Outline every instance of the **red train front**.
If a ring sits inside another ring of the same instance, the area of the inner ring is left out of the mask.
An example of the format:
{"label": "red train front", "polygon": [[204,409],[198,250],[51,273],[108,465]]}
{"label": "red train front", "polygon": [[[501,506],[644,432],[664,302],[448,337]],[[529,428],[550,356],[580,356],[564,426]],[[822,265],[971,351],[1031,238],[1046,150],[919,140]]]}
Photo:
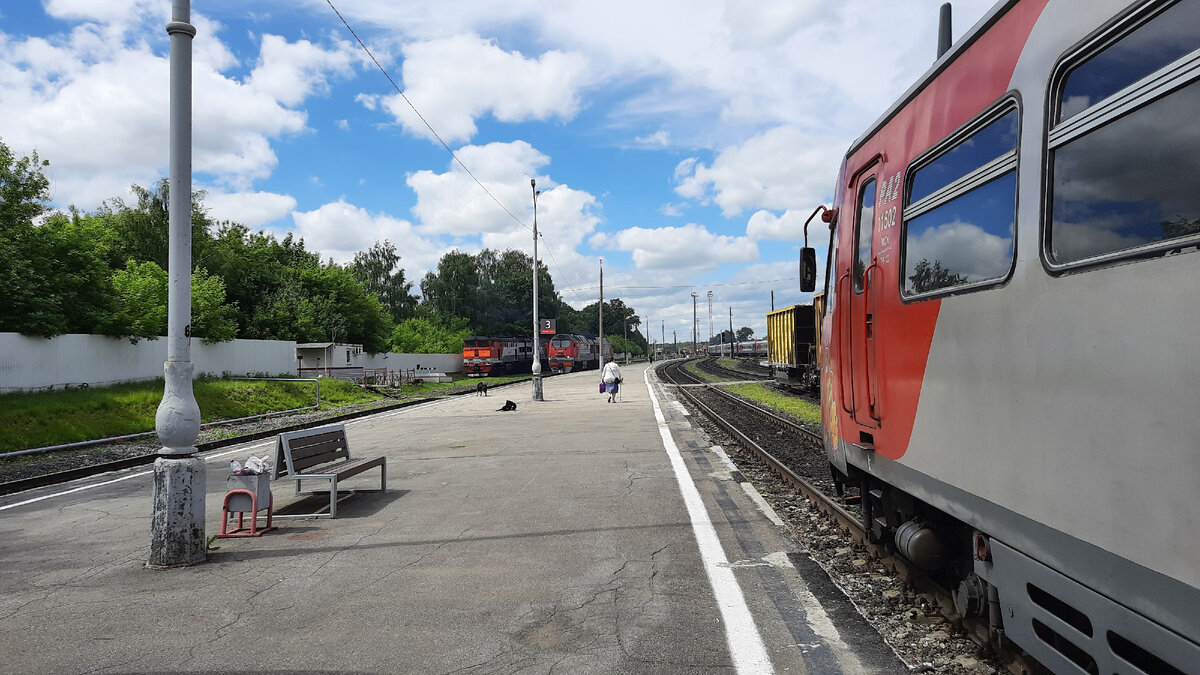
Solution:
{"label": "red train front", "polygon": [[532,367],[532,340],[527,338],[472,336],[465,339],[463,345],[463,362],[464,372],[470,377],[479,377],[512,373]]}
{"label": "red train front", "polygon": [[574,334],[556,334],[549,343],[549,365],[551,372],[557,374],[598,368],[600,364],[599,350],[596,339]]}

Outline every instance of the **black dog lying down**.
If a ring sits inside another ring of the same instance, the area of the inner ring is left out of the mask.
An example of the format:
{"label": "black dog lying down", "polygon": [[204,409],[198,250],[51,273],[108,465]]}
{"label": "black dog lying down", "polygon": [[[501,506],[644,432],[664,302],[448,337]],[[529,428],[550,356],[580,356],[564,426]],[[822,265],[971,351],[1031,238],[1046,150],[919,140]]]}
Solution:
{"label": "black dog lying down", "polygon": [[486,382],[481,382],[477,383],[476,390],[478,396],[488,396],[488,386]]}
{"label": "black dog lying down", "polygon": [[512,400],[506,400],[505,404],[497,411],[514,411],[517,409],[517,405]]}

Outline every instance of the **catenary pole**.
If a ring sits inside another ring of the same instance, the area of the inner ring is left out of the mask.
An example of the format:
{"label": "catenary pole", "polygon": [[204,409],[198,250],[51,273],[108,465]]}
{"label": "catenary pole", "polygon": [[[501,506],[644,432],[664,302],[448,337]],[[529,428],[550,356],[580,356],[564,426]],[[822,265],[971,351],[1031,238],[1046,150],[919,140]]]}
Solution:
{"label": "catenary pole", "polygon": [[533,193],[533,336],[532,395],[532,401],[544,401],[541,375],[540,344],[540,329],[538,309],[538,273],[537,236],[537,198],[539,193],[536,189],[536,179],[531,179],[531,189]]}
{"label": "catenary pole", "polygon": [[163,447],[154,467],[153,510],[151,525],[151,546],[147,567],[158,569],[198,564],[207,558],[204,521],[206,469],[204,460],[195,456],[200,424],[200,413],[192,388],[193,365],[190,359],[191,277],[191,99],[192,41],[197,31],[190,23],[190,0],[173,0],[172,19],[166,26],[170,44],[169,163],[168,196],[169,219],[167,360],[164,364],[165,389],[163,398],[156,412],[156,430]]}

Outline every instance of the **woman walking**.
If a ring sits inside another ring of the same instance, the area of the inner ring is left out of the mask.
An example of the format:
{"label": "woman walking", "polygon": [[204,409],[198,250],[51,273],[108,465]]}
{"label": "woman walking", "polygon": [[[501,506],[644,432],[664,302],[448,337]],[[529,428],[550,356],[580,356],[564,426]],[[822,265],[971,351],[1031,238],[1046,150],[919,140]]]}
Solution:
{"label": "woman walking", "polygon": [[605,389],[608,396],[608,402],[613,403],[619,390],[619,386],[622,380],[619,367],[611,355],[602,372],[602,379],[605,385]]}

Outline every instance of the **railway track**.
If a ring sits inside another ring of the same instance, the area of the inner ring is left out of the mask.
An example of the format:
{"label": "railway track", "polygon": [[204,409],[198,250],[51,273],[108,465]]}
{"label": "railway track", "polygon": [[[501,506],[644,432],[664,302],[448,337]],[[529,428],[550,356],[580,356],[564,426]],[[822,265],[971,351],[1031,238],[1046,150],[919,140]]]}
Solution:
{"label": "railway track", "polygon": [[733,369],[719,365],[718,358],[706,358],[697,362],[699,369],[709,374],[719,377],[734,380],[765,380],[769,378],[769,373],[765,371],[757,372],[752,372],[747,370]]}
{"label": "railway track", "polygon": [[[842,493],[830,476],[820,433],[755,404],[727,393],[689,373],[681,363],[663,365],[659,371],[663,379],[677,385],[677,392],[689,405],[740,447],[748,458],[762,465],[764,479],[780,481],[788,489],[800,494],[844,538],[845,544],[835,550],[853,549],[862,556],[855,560],[875,569],[884,569],[898,581],[900,587],[912,593],[922,617],[940,616],[951,632],[969,638],[974,648],[967,660],[987,656],[997,669],[1020,675],[1046,672],[1042,667],[1021,654],[993,654],[987,627],[981,622],[959,616],[949,591],[901,556],[895,554],[887,547],[870,542],[864,525],[857,490],[849,489]],[[879,592],[889,598],[900,597],[893,587]],[[759,491],[769,494],[776,490],[769,485]],[[897,604],[896,613],[910,612]],[[904,645],[892,644],[903,655]],[[964,669],[956,672],[981,672]]]}

